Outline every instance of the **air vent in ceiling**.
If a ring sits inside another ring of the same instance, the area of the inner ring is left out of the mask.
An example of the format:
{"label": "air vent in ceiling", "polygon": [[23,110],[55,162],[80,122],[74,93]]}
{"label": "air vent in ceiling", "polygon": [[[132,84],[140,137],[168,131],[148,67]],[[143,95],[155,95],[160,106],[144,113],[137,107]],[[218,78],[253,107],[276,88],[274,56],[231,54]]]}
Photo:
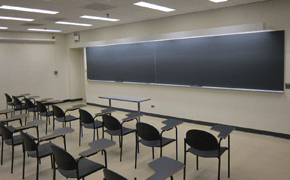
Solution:
{"label": "air vent in ceiling", "polygon": [[111,9],[118,7],[118,6],[109,5],[105,4],[97,3],[94,3],[84,6],[85,9],[97,10],[98,11],[103,11]]}
{"label": "air vent in ceiling", "polygon": [[44,24],[30,23],[24,23],[26,24],[21,24],[21,26],[43,26]]}
{"label": "air vent in ceiling", "polygon": [[51,21],[56,21],[54,22],[59,21],[63,21],[66,19],[64,18],[51,17],[47,17],[47,18],[42,19],[44,20]]}

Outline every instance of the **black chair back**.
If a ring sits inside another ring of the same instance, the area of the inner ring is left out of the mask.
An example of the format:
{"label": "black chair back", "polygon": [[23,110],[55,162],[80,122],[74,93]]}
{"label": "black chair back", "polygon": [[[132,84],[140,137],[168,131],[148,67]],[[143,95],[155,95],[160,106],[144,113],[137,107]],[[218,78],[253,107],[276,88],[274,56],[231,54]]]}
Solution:
{"label": "black chair back", "polygon": [[108,169],[103,169],[104,177],[105,175],[105,180],[129,180],[120,175]]}
{"label": "black chair back", "polygon": [[139,121],[136,125],[137,132],[139,137],[140,137],[145,140],[151,141],[158,140],[160,139],[160,135],[158,130],[154,127],[148,124],[140,122]]}
{"label": "black chair back", "polygon": [[37,104],[37,108],[39,112],[47,112],[47,110],[46,106],[42,103],[38,101],[35,103]]}
{"label": "black chair back", "polygon": [[8,140],[13,138],[13,132],[12,132],[6,127],[2,124],[0,124],[0,130],[2,134],[2,138],[3,136],[4,140]]}
{"label": "black chair back", "polygon": [[57,164],[58,168],[62,169],[63,170],[76,170],[78,165],[75,159],[67,152],[63,149],[57,146],[53,145],[51,145],[51,149],[52,149],[56,164]]}
{"label": "black chair back", "polygon": [[32,108],[36,107],[35,106],[32,102],[32,101],[26,98],[23,100],[25,100],[25,104],[27,109]]}
{"label": "black chair back", "polygon": [[5,92],[6,100],[7,104],[8,102],[12,102],[12,98],[6,93]]}
{"label": "black chair back", "polygon": [[194,130],[189,130],[186,134],[186,143],[190,146],[196,149],[201,150],[207,150],[205,151],[215,150],[219,148],[219,145],[217,140],[216,137],[209,133],[205,131],[199,130],[198,130],[192,129]]}
{"label": "black chair back", "polygon": [[37,151],[37,148],[38,146],[35,142],[31,137],[27,135],[27,133],[20,132],[21,134],[25,149],[28,151]]}
{"label": "black chair back", "polygon": [[17,97],[13,96],[12,97],[15,105],[17,105],[21,106],[23,104],[21,102]]}
{"label": "black chair back", "polygon": [[110,130],[117,130],[122,128],[121,124],[120,123],[115,117],[108,115],[104,115],[102,116],[103,122],[104,127],[105,127]]}
{"label": "black chair back", "polygon": [[65,117],[65,114],[62,109],[57,106],[53,106],[55,105],[51,106],[53,107],[53,112],[56,117],[59,118]]}
{"label": "black chair back", "polygon": [[88,112],[86,110],[80,109],[79,110],[80,118],[81,122],[85,124],[89,124],[94,123],[94,119],[92,115]]}

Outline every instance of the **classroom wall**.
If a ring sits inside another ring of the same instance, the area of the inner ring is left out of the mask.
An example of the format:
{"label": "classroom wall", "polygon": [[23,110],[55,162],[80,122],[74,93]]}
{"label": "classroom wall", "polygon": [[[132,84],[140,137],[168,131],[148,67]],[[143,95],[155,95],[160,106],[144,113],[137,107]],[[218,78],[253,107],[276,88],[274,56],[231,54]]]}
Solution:
{"label": "classroom wall", "polygon": [[[108,105],[108,100],[97,98],[102,95],[113,94],[151,98],[151,101],[141,103],[141,110],[147,112],[209,122],[226,124],[255,129],[281,133],[290,134],[290,113],[289,109],[290,105],[290,91],[286,89],[284,93],[251,92],[245,91],[223,90],[205,89],[163,86],[101,82],[86,82],[86,94],[87,102],[105,105]],[[98,41],[136,37],[143,37],[161,34],[202,29],[258,23],[265,23],[266,29],[285,30],[285,83],[290,81],[289,61],[290,59],[290,25],[289,21],[290,13],[290,1],[286,0],[271,1],[256,3],[209,11],[193,13],[165,18],[103,28],[95,30],[80,32],[81,40],[79,43],[73,43],[73,34],[68,34],[69,48],[83,46],[87,43],[94,41]],[[112,106],[129,109],[137,109],[137,105],[133,103],[113,101]],[[151,109],[151,105],[156,106]]]}
{"label": "classroom wall", "polygon": [[[42,98],[51,97],[55,99],[66,99],[70,98],[69,95],[68,57],[66,52],[66,36],[58,34],[32,33],[9,32],[1,31],[0,33],[0,37],[13,38],[49,39],[52,39],[53,35],[55,38],[55,42],[48,42],[22,41],[6,41],[0,40],[0,94],[0,109],[6,108],[6,99],[3,93],[8,93],[10,96],[25,93],[29,93],[32,95],[38,95]],[[54,70],[58,70],[58,74],[54,75]]]}

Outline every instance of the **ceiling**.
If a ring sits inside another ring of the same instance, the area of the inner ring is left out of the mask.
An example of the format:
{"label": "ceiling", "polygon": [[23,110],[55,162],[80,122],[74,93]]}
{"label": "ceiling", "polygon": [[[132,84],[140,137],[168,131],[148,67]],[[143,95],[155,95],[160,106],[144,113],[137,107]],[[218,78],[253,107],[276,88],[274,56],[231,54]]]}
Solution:
{"label": "ceiling", "polygon": [[[55,15],[51,15],[27,12],[0,9],[0,16],[19,17],[36,19],[30,22],[6,20],[0,20],[0,27],[8,27],[8,29],[0,31],[12,31],[27,32],[27,28],[48,29],[62,30],[60,33],[69,33],[76,32],[110,26],[135,22],[172,16],[176,15],[209,10],[228,7],[245,4],[258,2],[266,0],[229,0],[226,2],[218,3],[214,3],[207,0],[144,0],[144,1],[176,9],[174,12],[162,12],[133,5],[133,3],[140,1],[138,0],[0,0],[0,6],[5,5],[16,6],[40,9],[56,11],[60,12]],[[117,18],[121,20],[116,22],[111,22],[96,20],[92,20],[80,18],[83,15],[89,15],[107,17],[107,13],[112,18]],[[93,26],[87,27],[55,24],[56,21],[64,21],[93,24]]]}

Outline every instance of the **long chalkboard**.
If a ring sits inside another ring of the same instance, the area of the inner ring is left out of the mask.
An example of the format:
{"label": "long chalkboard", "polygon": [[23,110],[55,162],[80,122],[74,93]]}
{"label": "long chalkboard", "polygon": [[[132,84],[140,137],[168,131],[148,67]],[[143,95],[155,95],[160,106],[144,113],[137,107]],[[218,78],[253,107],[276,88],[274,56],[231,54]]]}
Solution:
{"label": "long chalkboard", "polygon": [[126,44],[113,45],[97,47],[87,47],[87,67],[88,79],[95,80],[150,83],[186,85],[196,85],[204,87],[212,87],[256,90],[283,91],[284,87],[284,31],[268,31],[264,32],[256,32],[239,34],[179,39]]}

